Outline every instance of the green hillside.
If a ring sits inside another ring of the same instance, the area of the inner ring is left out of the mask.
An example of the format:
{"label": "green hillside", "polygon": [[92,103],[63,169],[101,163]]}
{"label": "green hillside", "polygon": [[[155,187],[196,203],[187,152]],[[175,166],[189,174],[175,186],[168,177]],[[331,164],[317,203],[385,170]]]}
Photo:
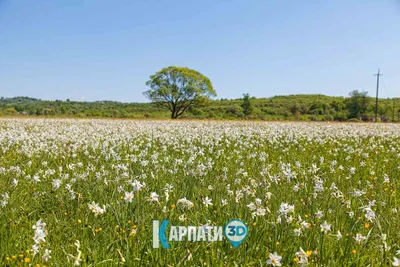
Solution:
{"label": "green hillside", "polygon": [[[327,121],[363,120],[367,121],[374,119],[375,105],[375,99],[368,97],[365,111],[360,115],[352,115],[351,97],[337,97],[322,95],[288,95],[286,96],[276,96],[269,98],[251,98],[252,112],[249,116],[245,116],[241,107],[242,99],[229,99],[212,100],[209,104],[202,106],[190,107],[182,118],[213,119],[243,119],[276,120],[304,120]],[[71,101],[49,101],[26,97],[2,98],[0,100],[0,116],[43,116],[66,117],[145,118],[170,118],[169,112],[151,103],[124,103],[112,101],[81,102]],[[393,99],[380,99],[378,110],[380,121],[400,121],[400,98]]]}

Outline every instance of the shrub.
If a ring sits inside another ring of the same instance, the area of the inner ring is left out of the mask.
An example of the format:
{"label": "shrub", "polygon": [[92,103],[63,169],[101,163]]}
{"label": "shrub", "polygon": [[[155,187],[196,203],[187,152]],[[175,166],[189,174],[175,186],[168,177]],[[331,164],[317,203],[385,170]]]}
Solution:
{"label": "shrub", "polygon": [[350,122],[361,122],[356,118],[351,118],[346,121]]}

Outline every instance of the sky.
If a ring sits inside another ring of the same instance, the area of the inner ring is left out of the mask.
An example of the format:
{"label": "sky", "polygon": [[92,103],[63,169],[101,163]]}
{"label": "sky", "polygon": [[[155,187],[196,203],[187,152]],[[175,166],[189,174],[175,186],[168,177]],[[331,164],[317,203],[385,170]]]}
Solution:
{"label": "sky", "polygon": [[380,90],[380,97],[400,97],[400,1],[396,0],[284,0],[204,0],[200,1],[176,0],[98,0],[94,1],[76,0],[0,0],[0,97],[28,96],[47,100],[66,99],[81,101],[112,100],[127,102],[148,102],[142,93],[148,89],[145,83],[152,74],[167,66],[182,66],[197,70],[211,79],[218,98],[241,98],[244,92],[256,97],[295,94],[319,94],[346,96],[353,90],[368,91],[371,96],[375,96],[376,82],[374,75],[380,67],[382,74]]}

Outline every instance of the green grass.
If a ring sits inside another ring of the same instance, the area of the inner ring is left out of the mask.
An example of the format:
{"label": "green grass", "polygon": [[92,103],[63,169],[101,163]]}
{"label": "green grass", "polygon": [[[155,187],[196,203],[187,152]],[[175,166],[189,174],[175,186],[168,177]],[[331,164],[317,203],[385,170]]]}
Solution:
{"label": "green grass", "polygon": [[[310,266],[391,266],[399,246],[400,235],[399,196],[398,190],[400,175],[400,126],[393,124],[375,125],[359,124],[221,122],[205,121],[201,122],[69,120],[7,120],[0,120],[0,196],[6,193],[10,196],[6,205],[0,207],[0,266],[43,266],[73,266],[73,260],[68,254],[77,256],[76,239],[80,242],[81,266],[265,266],[270,253],[276,252],[283,257],[281,262],[283,266],[296,266],[296,254],[301,248],[310,253],[307,259]],[[152,222],[167,219],[174,225],[198,226],[206,224],[224,226],[230,219],[242,219],[249,228],[248,238],[236,249],[225,239],[220,242],[170,242],[171,249],[152,248]],[[46,223],[47,236],[41,244],[40,254],[33,256],[32,250],[34,232],[33,225],[40,219]],[[131,204],[124,200],[125,192],[134,191],[131,183],[135,180],[145,183],[145,187],[135,193]],[[266,210],[266,216],[253,215],[248,205],[260,198],[258,207]],[[93,202],[106,206],[104,214],[96,216],[87,206]],[[294,212],[285,216],[278,213],[282,203],[294,204]],[[183,197],[195,203],[193,209],[182,209],[178,201]],[[370,202],[375,219],[367,220],[364,209]],[[309,224],[309,229],[303,229],[300,236],[294,235],[294,230],[301,228],[301,222]],[[51,250],[51,258],[46,262],[41,259],[46,248]],[[148,201],[151,191],[159,194],[159,202]],[[174,185],[167,201],[164,188],[167,184]],[[331,227],[331,231],[323,233],[320,226],[326,221]],[[359,233],[368,238],[358,244],[354,237]],[[212,199],[213,205],[206,207],[202,202],[205,197]],[[52,183],[57,179],[61,179],[61,187],[54,189]],[[364,191],[361,196],[354,195],[355,190]],[[315,215],[317,211],[322,211],[322,219]],[[18,180],[18,186],[13,186],[13,179]],[[343,235],[338,241],[338,230]],[[20,263],[29,258],[30,263]],[[222,199],[226,199],[227,205],[222,204]],[[185,222],[179,219],[184,214]]]}

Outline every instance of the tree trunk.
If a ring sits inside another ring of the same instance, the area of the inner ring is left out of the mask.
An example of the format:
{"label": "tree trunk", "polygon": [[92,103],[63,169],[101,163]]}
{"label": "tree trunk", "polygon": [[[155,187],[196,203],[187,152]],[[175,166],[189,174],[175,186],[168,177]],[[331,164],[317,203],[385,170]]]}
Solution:
{"label": "tree trunk", "polygon": [[176,105],[173,105],[172,108],[171,119],[176,119],[177,118],[176,113],[177,113],[176,109]]}

